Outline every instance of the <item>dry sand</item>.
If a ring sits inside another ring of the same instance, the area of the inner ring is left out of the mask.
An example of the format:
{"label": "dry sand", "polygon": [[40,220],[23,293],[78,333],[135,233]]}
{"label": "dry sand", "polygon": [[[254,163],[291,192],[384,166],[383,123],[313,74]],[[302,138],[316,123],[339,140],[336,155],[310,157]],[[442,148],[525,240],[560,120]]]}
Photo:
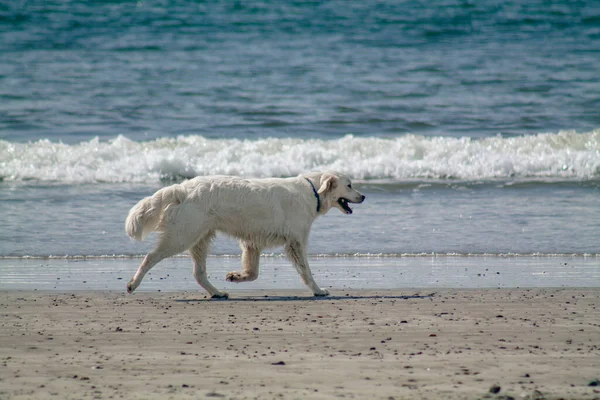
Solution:
{"label": "dry sand", "polygon": [[69,293],[0,291],[0,399],[105,399],[112,398],[163,399],[212,398],[235,399],[469,399],[483,398],[506,399],[600,399],[600,355],[599,289],[509,289],[455,290],[448,289],[435,291],[339,291],[327,299],[314,299],[301,292],[233,292],[231,300],[207,301],[201,293],[149,293],[79,292]]}

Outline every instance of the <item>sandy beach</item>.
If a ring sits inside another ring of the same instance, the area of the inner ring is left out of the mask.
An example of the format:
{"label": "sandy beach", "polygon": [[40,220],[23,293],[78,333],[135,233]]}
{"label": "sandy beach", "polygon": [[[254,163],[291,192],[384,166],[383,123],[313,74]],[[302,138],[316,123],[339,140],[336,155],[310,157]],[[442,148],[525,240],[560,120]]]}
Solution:
{"label": "sandy beach", "polygon": [[1,317],[0,322],[0,399],[175,399],[200,398],[249,399],[473,399],[477,398],[516,399],[600,399],[600,314],[597,309],[600,298],[598,289],[572,289],[518,289],[334,291],[328,299],[314,299],[302,291],[232,291],[230,300],[207,300],[202,292],[152,293],[127,294],[107,291],[73,292],[1,291],[0,296]]}

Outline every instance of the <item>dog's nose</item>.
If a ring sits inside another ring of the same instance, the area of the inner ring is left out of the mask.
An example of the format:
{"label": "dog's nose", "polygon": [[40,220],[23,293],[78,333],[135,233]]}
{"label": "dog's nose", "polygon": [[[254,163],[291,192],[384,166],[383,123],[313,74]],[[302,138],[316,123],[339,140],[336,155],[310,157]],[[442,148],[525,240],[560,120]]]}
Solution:
{"label": "dog's nose", "polygon": [[360,202],[362,203],[365,199],[367,197],[364,195],[363,194]]}

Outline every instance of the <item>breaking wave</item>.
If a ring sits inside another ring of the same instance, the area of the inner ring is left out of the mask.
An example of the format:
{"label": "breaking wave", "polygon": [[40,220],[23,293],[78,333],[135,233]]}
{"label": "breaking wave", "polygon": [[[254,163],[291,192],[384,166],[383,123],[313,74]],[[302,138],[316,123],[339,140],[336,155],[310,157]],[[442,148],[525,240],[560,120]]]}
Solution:
{"label": "breaking wave", "polygon": [[334,140],[283,138],[266,138],[253,140],[233,139],[212,139],[193,135],[139,142],[120,136],[108,141],[92,140],[72,145],[43,140],[26,143],[17,143],[0,140],[0,179],[7,181],[38,181],[74,184],[85,183],[149,183],[161,180],[176,180],[199,175],[223,174],[250,177],[293,176],[310,170],[332,169],[343,171],[355,179],[367,181],[400,182],[414,180],[459,180],[476,181],[517,179],[582,180],[600,179],[600,129],[585,133],[569,131],[514,137],[498,136],[480,139],[407,135],[395,138],[355,137],[350,135]]}

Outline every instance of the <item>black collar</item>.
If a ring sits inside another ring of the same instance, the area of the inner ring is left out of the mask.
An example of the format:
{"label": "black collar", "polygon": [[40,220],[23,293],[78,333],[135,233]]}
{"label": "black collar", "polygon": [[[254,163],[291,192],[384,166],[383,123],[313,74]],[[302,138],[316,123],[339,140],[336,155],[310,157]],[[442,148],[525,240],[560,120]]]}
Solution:
{"label": "black collar", "polygon": [[321,205],[321,203],[319,195],[312,181],[307,178],[305,178],[309,183],[317,200],[317,213],[319,213]]}

